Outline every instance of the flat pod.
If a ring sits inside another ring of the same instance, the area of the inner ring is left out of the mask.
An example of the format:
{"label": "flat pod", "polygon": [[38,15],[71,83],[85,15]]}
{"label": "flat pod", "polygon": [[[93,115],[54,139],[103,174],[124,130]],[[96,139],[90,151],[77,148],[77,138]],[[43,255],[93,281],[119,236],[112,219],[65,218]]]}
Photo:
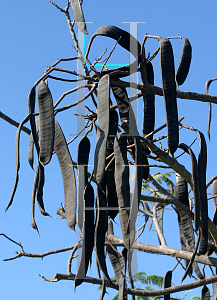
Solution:
{"label": "flat pod", "polygon": [[45,211],[43,199],[43,189],[45,181],[45,176],[44,167],[40,164],[42,163],[38,162],[38,184],[36,192],[37,194],[37,201],[40,212],[45,216],[49,216],[49,214]]}
{"label": "flat pod", "polygon": [[207,286],[205,285],[202,289],[201,296],[201,300],[210,300],[210,292]]}
{"label": "flat pod", "polygon": [[102,74],[112,73],[118,71],[118,72],[117,76],[113,75],[112,74],[112,78],[118,78],[124,76],[124,77],[128,75],[137,71],[137,68],[141,60],[140,49],[141,51],[141,46],[140,44],[132,35],[125,31],[115,26],[111,25],[104,25],[100,27],[99,27],[95,33],[91,38],[87,49],[86,56],[87,58],[93,41],[96,36],[105,36],[116,40],[117,42],[119,39],[119,45],[131,53],[136,59],[135,63],[134,61],[130,66],[125,66],[117,69],[102,71]]}
{"label": "flat pod", "polygon": [[124,244],[127,249],[129,249],[129,234],[127,233],[129,217],[130,199],[129,173],[129,167],[127,159],[127,136],[123,133],[119,133],[115,139],[114,144],[115,166],[115,179],[117,195],[118,199],[119,211],[119,217],[122,231],[123,239]]}
{"label": "flat pod", "polygon": [[44,81],[39,82],[38,91],[38,103],[39,109],[40,129],[39,134],[40,154],[39,152],[40,162],[44,165],[45,165],[49,163],[51,159],[53,151],[55,130],[54,119],[53,101],[51,93],[47,85]]}
{"label": "flat pod", "polygon": [[90,143],[89,139],[87,137],[83,137],[85,138],[82,138],[80,142],[79,142],[77,154],[78,174],[78,225],[81,231],[82,231],[83,225],[83,219],[84,203],[83,198],[85,186],[87,185],[88,179],[87,170],[88,160],[89,162]]}
{"label": "flat pod", "polygon": [[100,80],[98,86],[97,118],[98,120],[97,135],[97,139],[95,152],[94,157],[94,172],[97,183],[101,189],[105,190],[105,174],[106,154],[106,150],[107,140],[109,131],[109,127],[110,105],[109,103],[110,99],[110,79],[109,75],[104,75]]}
{"label": "flat pod", "polygon": [[60,126],[56,120],[55,122],[55,133],[54,150],[56,153],[59,163],[61,170],[63,182],[64,190],[65,208],[66,216],[66,220],[68,225],[71,229],[75,230],[76,216],[76,184],[73,164],[72,160],[66,141],[63,133]]}
{"label": "flat pod", "polygon": [[95,248],[97,260],[102,271],[107,280],[111,282],[111,280],[108,274],[107,268],[106,265],[104,247],[105,237],[108,226],[108,213],[107,209],[106,196],[104,192],[97,185],[97,215],[96,219],[95,236]]}
{"label": "flat pod", "polygon": [[[33,133],[32,131],[29,137],[29,141],[28,156],[28,161],[32,169],[33,169],[34,157],[34,140]],[[35,121],[35,132],[38,140],[39,124],[39,117],[38,115]]]}
{"label": "flat pod", "polygon": [[[115,179],[114,175],[115,171],[115,164],[114,162],[110,164],[105,173],[106,181],[106,195],[108,206],[108,213],[110,217],[114,220],[114,219],[118,213],[118,202],[115,184]],[[109,128],[109,132],[107,141],[106,152],[106,157],[110,155],[114,152],[114,139],[117,133],[118,123],[118,115],[116,111],[117,110],[114,110],[110,112]],[[106,160],[106,164],[109,164],[112,158]]]}
{"label": "flat pod", "polygon": [[217,183],[217,179],[213,181],[212,186],[212,195],[215,196],[216,196],[216,197],[213,198],[214,204],[214,210],[213,221],[215,225],[217,225]]}
{"label": "flat pod", "polygon": [[[207,130],[207,134],[210,140],[210,129],[211,123],[212,111],[212,107],[211,102],[208,102],[209,110],[208,121]],[[213,78],[215,79],[208,80],[205,85],[205,91],[206,95],[209,95],[209,87],[212,82],[216,80],[217,80],[217,78]]]}
{"label": "flat pod", "polygon": [[75,279],[75,287],[76,287],[81,284],[86,276],[87,270],[88,270],[88,266],[91,260],[93,248],[94,246],[94,233],[95,229],[94,218],[94,191],[90,183],[89,185],[89,182],[85,189],[84,195],[85,207],[85,216],[83,220],[83,241],[82,246],[81,257],[77,273]]}
{"label": "flat pod", "polygon": [[173,52],[171,44],[169,40],[165,38],[159,38],[160,48],[161,75],[163,88],[164,99],[166,116],[167,130],[167,140],[169,151],[171,152],[172,156],[176,150],[178,146],[179,140],[178,119],[178,115],[176,95],[175,73],[174,68],[174,61]]}
{"label": "flat pod", "polygon": [[113,85],[112,90],[117,103],[121,121],[122,122],[126,121],[127,123],[129,120],[129,100],[126,89],[123,87],[114,87]]}
{"label": "flat pod", "polygon": [[[167,271],[164,277],[164,288],[166,288],[171,287],[172,273],[172,271]],[[164,297],[164,300],[170,300],[170,294],[162,296]]]}
{"label": "flat pod", "polygon": [[184,40],[183,49],[182,47],[182,52],[179,64],[177,69],[176,76],[176,81],[178,85],[178,86],[182,85],[187,77],[190,68],[192,53],[192,48],[190,43],[188,39],[187,38],[183,38]]}
{"label": "flat pod", "polygon": [[[144,136],[150,133],[154,130],[155,122],[155,95],[153,94],[146,94],[148,95],[143,95],[143,136]],[[147,81],[147,82],[153,85],[154,85],[154,76],[153,67],[151,62],[150,62],[146,65]],[[153,139],[153,135],[152,135],[148,138],[151,140]]]}
{"label": "flat pod", "polygon": [[70,0],[71,6],[74,16],[74,18],[78,27],[81,32],[86,33],[87,33],[86,24],[85,22],[83,13],[81,5],[79,0]]}

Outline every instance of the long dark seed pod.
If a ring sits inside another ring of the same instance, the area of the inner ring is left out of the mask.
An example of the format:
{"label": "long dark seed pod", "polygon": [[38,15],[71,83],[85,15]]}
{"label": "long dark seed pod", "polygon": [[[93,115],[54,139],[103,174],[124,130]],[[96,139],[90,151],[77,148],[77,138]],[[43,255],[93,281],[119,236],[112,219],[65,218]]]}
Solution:
{"label": "long dark seed pod", "polygon": [[213,219],[213,223],[217,226],[217,183],[217,179],[213,181],[212,186],[212,195],[215,196],[216,196],[216,197],[213,198],[214,204],[214,212]]}
{"label": "long dark seed pod", "polygon": [[[154,130],[155,122],[155,95],[153,94],[146,94],[148,95],[143,95],[143,136],[147,135],[148,134]],[[147,82],[149,83],[153,85],[154,85],[154,76],[153,67],[151,62],[148,62],[147,66],[146,64]],[[151,140],[153,139],[153,135],[147,138]]]}
{"label": "long dark seed pod", "polygon": [[95,229],[94,220],[94,191],[91,185],[91,184],[88,183],[85,189],[84,195],[85,207],[85,215],[83,221],[83,241],[82,248],[81,257],[77,273],[75,279],[75,287],[76,287],[81,284],[84,280],[85,279],[88,268],[89,262],[91,261],[92,253],[94,245],[94,233]]}
{"label": "long dark seed pod", "polygon": [[[164,277],[164,288],[166,288],[171,287],[172,271],[167,271]],[[170,294],[162,296],[164,297],[164,300],[170,300]]]}
{"label": "long dark seed pod", "polygon": [[86,25],[82,9],[81,5],[79,0],[70,0],[71,6],[74,16],[74,18],[78,27],[81,32],[86,33],[87,33]]}
{"label": "long dark seed pod", "polygon": [[184,43],[180,60],[177,70],[176,75],[176,81],[178,85],[178,86],[182,85],[187,77],[190,67],[191,60],[192,54],[192,48],[190,43],[188,39],[186,38],[182,38],[184,39]]}
{"label": "long dark seed pod", "polygon": [[166,116],[167,130],[168,137],[167,138],[167,142],[170,153],[173,155],[176,150],[178,146],[179,141],[178,118],[176,94],[175,74],[174,67],[174,61],[173,52],[171,44],[169,40],[165,38],[159,38],[160,48],[161,75],[162,79],[163,90],[165,107]]}
{"label": "long dark seed pod", "polygon": [[[106,179],[106,195],[108,206],[108,213],[110,217],[114,220],[114,219],[118,213],[118,202],[115,184],[115,179],[114,175],[115,171],[115,163],[113,162],[108,168],[105,173]],[[114,139],[117,133],[118,123],[118,115],[116,111],[117,110],[114,110],[110,112],[109,131],[107,142],[106,151],[106,156],[108,156],[112,154],[114,150]],[[107,165],[108,164],[112,158],[111,158],[106,161]]]}
{"label": "long dark seed pod", "polygon": [[134,185],[133,196],[131,202],[130,210],[130,214],[128,226],[128,231],[130,235],[130,246],[131,248],[133,244],[135,239],[135,224],[136,222],[139,205],[139,203],[141,195],[141,190],[143,174],[143,169],[142,164],[143,166],[143,160],[142,145],[139,137],[137,135],[135,138],[134,136],[135,150],[135,172]]}
{"label": "long dark seed pod", "polygon": [[75,230],[76,216],[76,184],[73,164],[72,160],[66,141],[63,133],[57,121],[55,121],[55,132],[54,151],[56,152],[61,170],[63,180],[64,192],[65,204],[66,220],[68,225],[71,229]]}
{"label": "long dark seed pod", "polygon": [[195,256],[196,256],[200,240],[201,233],[201,229],[199,228],[198,232],[198,236],[195,248],[193,254],[189,263],[187,267],[183,276],[182,281],[182,283],[191,269],[194,261]]}
{"label": "long dark seed pod", "polygon": [[39,152],[40,162],[44,165],[45,165],[49,163],[51,159],[53,151],[54,141],[55,129],[54,118],[53,101],[51,93],[47,85],[44,81],[39,82],[38,91],[38,104],[39,108],[40,128],[39,134],[40,154]]}
{"label": "long dark seed pod", "polygon": [[201,300],[210,300],[210,292],[206,285],[202,288],[201,296]]}
{"label": "long dark seed pod", "polygon": [[[210,131],[211,121],[212,111],[212,107],[211,102],[208,102],[209,110],[208,120],[207,129],[207,134],[210,140]],[[206,95],[209,95],[209,87],[212,82],[216,80],[217,80],[217,78],[213,78],[215,79],[208,80],[205,85],[205,91]]]}
{"label": "long dark seed pod", "polygon": [[40,164],[42,163],[38,162],[39,166],[38,167],[38,184],[36,192],[37,194],[37,201],[40,212],[45,216],[49,216],[49,214],[45,211],[43,199],[43,189],[45,180],[44,167]]}
{"label": "long dark seed pod", "polygon": [[119,217],[122,231],[123,239],[124,244],[127,249],[129,249],[129,235],[127,232],[129,218],[130,198],[129,174],[129,168],[127,158],[127,136],[123,133],[119,133],[115,139],[114,144],[115,166],[115,178],[117,195],[118,199],[119,211]]}
{"label": "long dark seed pod", "polygon": [[[34,142],[33,131],[32,131],[29,137],[29,141],[28,156],[28,160],[31,167],[33,170],[34,154]],[[38,139],[39,125],[39,117],[38,115],[35,121],[35,127],[37,139]]]}
{"label": "long dark seed pod", "polygon": [[17,187],[19,179],[19,175],[20,163],[19,151],[20,135],[22,126],[29,120],[30,116],[31,115],[27,115],[19,125],[17,129],[15,141],[15,145],[16,159],[16,163],[15,180],[14,185],[11,197],[7,206],[5,210],[5,212],[7,211],[11,204],[12,204],[13,200]]}
{"label": "long dark seed pod", "polygon": [[100,80],[98,86],[98,104],[97,102],[98,118],[97,139],[95,152],[94,157],[94,172],[97,183],[101,189],[105,190],[105,175],[106,153],[106,149],[107,141],[109,130],[109,115],[110,107],[109,103],[110,99],[110,79],[109,75],[104,75]]}
{"label": "long dark seed pod", "polygon": [[179,146],[179,148],[183,149],[184,151],[190,155],[192,163],[192,179],[194,198],[194,205],[195,209],[194,218],[194,222],[195,230],[197,231],[199,227],[200,217],[200,206],[199,187],[199,174],[197,162],[196,158],[193,152],[190,147],[183,143],[182,142]]}
{"label": "long dark seed pod", "polygon": [[106,265],[104,248],[105,236],[108,226],[108,213],[107,209],[106,196],[104,192],[97,185],[97,215],[96,219],[95,236],[95,247],[96,255],[100,268],[102,271],[107,280],[111,282],[111,280],[108,274],[108,273]]}
{"label": "long dark seed pod", "polygon": [[90,146],[90,142],[88,138],[84,137],[85,138],[82,138],[80,142],[79,142],[77,154],[78,174],[78,225],[81,231],[82,231],[83,226],[84,208],[84,200],[83,202],[84,189],[88,182],[87,167],[89,159]]}
{"label": "long dark seed pod", "polygon": [[38,231],[39,234],[38,228],[35,220],[35,201],[36,191],[38,184],[39,168],[39,164],[38,162],[35,175],[34,180],[32,194],[32,207],[31,222],[31,226]]}
{"label": "long dark seed pod", "polygon": [[[213,298],[211,299],[216,300],[217,298],[217,282],[213,283],[212,282],[213,292]],[[217,270],[215,267],[215,273],[217,276]]]}
{"label": "long dark seed pod", "polygon": [[118,106],[118,110],[120,115],[121,122],[125,122],[124,121],[128,122],[129,120],[129,100],[126,89],[123,87],[112,87],[112,90]]}
{"label": "long dark seed pod", "polygon": [[207,201],[206,184],[206,176],[207,156],[207,148],[205,139],[203,133],[197,130],[195,130],[199,138],[199,151],[198,162],[199,182],[199,191],[201,212],[202,228],[201,242],[200,246],[199,251],[201,254],[205,254],[207,250],[208,234],[208,205]]}
{"label": "long dark seed pod", "polygon": [[[91,46],[93,41],[96,36],[105,36],[114,39],[118,41],[119,45],[128,51],[130,51],[132,55],[136,58],[136,61],[134,62],[129,66],[125,66],[117,69],[102,71],[101,74],[104,75],[109,73],[118,71],[118,75],[112,75],[112,78],[119,78],[123,76],[126,76],[133,72],[137,71],[137,67],[141,60],[141,46],[139,42],[131,35],[127,32],[115,26],[111,25],[104,25],[100,27],[99,27],[95,33],[91,38],[86,52],[86,56],[84,57],[88,57]],[[137,48],[137,51],[134,50]]]}

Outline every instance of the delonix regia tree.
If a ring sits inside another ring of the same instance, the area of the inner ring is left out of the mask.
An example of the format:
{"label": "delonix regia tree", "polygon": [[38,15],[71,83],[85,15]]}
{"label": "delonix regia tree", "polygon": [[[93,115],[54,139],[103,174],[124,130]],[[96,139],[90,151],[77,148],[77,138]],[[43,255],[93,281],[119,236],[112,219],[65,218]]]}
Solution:
{"label": "delonix regia tree", "polygon": [[[71,229],[80,232],[81,238],[73,248],[69,258],[67,274],[55,274],[53,281],[66,280],[75,280],[75,287],[86,281],[102,285],[101,300],[105,294],[106,286],[119,291],[119,299],[126,299],[127,295],[153,298],[163,296],[166,300],[175,292],[201,287],[202,291],[202,299],[209,299],[212,293],[215,300],[217,276],[214,269],[217,265],[217,260],[212,255],[216,250],[217,237],[216,222],[216,211],[212,220],[208,217],[207,196],[206,189],[211,183],[213,187],[214,206],[216,193],[217,175],[206,182],[207,147],[203,133],[182,123],[183,118],[178,120],[177,98],[189,99],[216,103],[217,98],[208,94],[209,85],[217,78],[207,81],[205,95],[179,91],[188,74],[191,61],[191,44],[187,38],[176,37],[184,41],[181,58],[177,71],[175,71],[172,45],[170,41],[174,37],[166,38],[146,34],[141,44],[130,33],[111,25],[102,25],[90,39],[87,51],[83,54],[74,30],[76,23],[81,33],[88,34],[80,1],[69,1],[67,6],[64,10],[53,4],[65,14],[78,56],[72,58],[60,59],[45,71],[43,76],[38,79],[29,93],[28,114],[18,126],[16,138],[16,173],[14,187],[6,211],[16,197],[19,175],[19,143],[21,131],[25,131],[30,135],[29,150],[29,162],[32,169],[34,164],[34,148],[38,158],[32,194],[32,227],[39,231],[35,218],[35,199],[41,213],[47,217],[43,196],[46,167],[53,155],[57,155],[62,173],[65,200],[64,205],[57,209],[57,213],[64,218]],[[176,257],[181,264],[181,259],[185,260],[185,269],[181,275],[183,281],[188,276],[192,277],[192,284],[171,287],[172,274],[176,269],[170,270],[165,274],[163,290],[140,290],[135,288],[131,272],[131,258],[133,248],[139,251],[163,254]],[[73,117],[76,124],[76,118],[83,117],[86,122],[76,136],[68,143],[55,116],[85,101],[88,111],[85,115]],[[177,216],[179,226],[181,250],[168,247],[163,232],[163,213],[166,206],[171,206]],[[118,44],[131,53],[136,59],[132,64],[114,69],[107,68],[107,62]],[[115,40],[114,48],[104,60],[105,53],[94,62],[89,61],[88,57],[95,40],[103,36]],[[58,80],[75,82],[76,87],[64,93],[54,104],[47,80]],[[144,233],[148,219],[152,219],[158,235],[160,246],[149,245],[137,241]],[[181,127],[195,132],[199,142],[199,154],[197,158],[190,146],[179,140],[179,131]],[[155,95],[164,96],[166,124],[155,129]],[[87,94],[71,105],[59,107],[64,96],[85,88],[89,90]],[[160,56],[162,89],[154,85],[154,70],[151,62],[156,56]],[[177,173],[176,182],[171,182],[167,175],[151,174],[151,166],[166,167]],[[139,106],[143,111],[143,133],[139,133],[137,121],[131,103],[140,98]],[[90,145],[95,149],[93,173],[88,173],[90,142],[88,135],[96,131],[96,145]],[[93,251],[95,252],[97,266],[103,278],[96,274],[95,278],[87,278],[86,274],[92,258]],[[82,73],[57,67],[61,61],[82,62]],[[147,55],[145,49],[146,39],[154,38],[159,41],[159,48],[151,55]],[[178,148],[183,150],[183,155],[190,157],[192,164],[190,173],[175,155]],[[77,161],[72,161],[68,146],[75,138],[80,139],[77,151]],[[76,274],[71,274],[71,261],[81,246],[80,263]],[[105,249],[114,269],[115,282],[111,277],[107,269]],[[130,189],[129,165],[134,165],[134,188]],[[53,76],[54,70],[76,76],[72,79]],[[141,83],[128,81],[128,76],[136,73],[140,75]],[[118,237],[114,233],[115,222],[120,222],[122,235]],[[167,139],[167,148],[158,148],[155,142]],[[167,127],[167,135],[154,138],[154,134],[158,134],[163,127]],[[212,267],[213,276],[206,278],[204,268]],[[129,97],[127,91],[128,86],[140,91]],[[145,218],[137,233],[135,229],[136,220]],[[71,22],[69,12],[71,4],[75,22]],[[78,185],[76,186],[75,168],[78,168]],[[97,64],[103,60],[103,64],[101,71],[97,69]],[[168,185],[168,189],[160,184],[158,177]],[[29,256],[21,250],[16,257]],[[207,286],[212,282],[213,290],[211,294]],[[36,95],[38,100],[38,112],[35,112]],[[26,122],[30,123],[31,131],[24,127]],[[198,262],[205,266],[201,271]],[[90,109],[90,104],[95,106],[95,110]],[[128,272],[129,284],[126,278]]]}

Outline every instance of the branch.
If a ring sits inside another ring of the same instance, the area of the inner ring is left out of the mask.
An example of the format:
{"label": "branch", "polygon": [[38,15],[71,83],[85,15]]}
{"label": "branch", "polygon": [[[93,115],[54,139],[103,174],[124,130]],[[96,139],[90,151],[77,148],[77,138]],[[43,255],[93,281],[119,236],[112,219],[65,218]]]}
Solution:
{"label": "branch", "polygon": [[[12,125],[16,126],[18,129],[18,127],[20,123],[17,122],[6,115],[4,114],[0,111],[0,117]],[[29,135],[31,134],[31,130],[24,126],[22,126],[21,129],[22,130],[28,134]]]}

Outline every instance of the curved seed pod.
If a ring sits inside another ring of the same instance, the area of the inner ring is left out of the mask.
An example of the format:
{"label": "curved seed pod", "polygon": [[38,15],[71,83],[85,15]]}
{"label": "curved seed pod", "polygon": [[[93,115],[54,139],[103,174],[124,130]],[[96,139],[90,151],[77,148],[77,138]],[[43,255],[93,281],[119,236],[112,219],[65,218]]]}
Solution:
{"label": "curved seed pod", "polygon": [[[113,162],[108,168],[105,173],[106,177],[106,194],[108,206],[108,213],[110,217],[114,220],[114,219],[118,213],[118,202],[115,184],[115,179],[114,175],[115,169],[115,163]],[[116,135],[118,126],[118,115],[116,111],[117,110],[114,110],[110,112],[109,131],[107,142],[106,152],[106,156],[108,156],[113,153],[114,149],[114,139]],[[109,163],[112,158],[111,158],[105,162],[108,164]]]}
{"label": "curved seed pod", "polygon": [[[172,273],[172,271],[167,271],[164,277],[164,289],[170,287],[171,287]],[[170,294],[166,295],[163,296],[164,300],[170,300]]]}
{"label": "curved seed pod", "polygon": [[88,183],[85,189],[84,195],[85,205],[85,216],[83,220],[83,242],[82,246],[81,257],[77,273],[75,279],[75,287],[76,287],[81,284],[84,280],[85,279],[88,268],[89,262],[91,261],[92,253],[94,245],[94,233],[95,229],[94,220],[94,191],[91,185],[91,184]]}
{"label": "curved seed pod", "polygon": [[139,205],[139,203],[141,195],[141,190],[143,174],[143,166],[142,168],[143,162],[142,145],[139,137],[135,135],[134,139],[135,149],[135,172],[134,185],[133,196],[131,202],[130,211],[130,215],[128,225],[128,231],[130,234],[130,246],[131,248],[133,244],[135,239],[135,224],[136,222]]}
{"label": "curved seed pod", "polygon": [[44,167],[40,164],[42,163],[38,162],[38,184],[36,192],[37,192],[37,201],[40,212],[45,216],[50,216],[45,210],[44,206],[43,197],[43,189],[45,180],[44,171]]}
{"label": "curved seed pod", "polygon": [[103,300],[104,298],[104,296],[106,292],[106,279],[104,275],[103,274],[103,278],[102,287],[101,285],[102,290],[99,300]]}
{"label": "curved seed pod", "polygon": [[70,0],[71,6],[74,16],[74,18],[78,27],[80,31],[86,34],[87,33],[86,24],[85,22],[83,13],[81,5],[79,0]]}
{"label": "curved seed pod", "polygon": [[16,159],[16,165],[15,176],[15,180],[13,189],[11,197],[7,206],[5,210],[5,212],[7,211],[11,204],[12,204],[13,200],[17,187],[19,179],[19,175],[20,163],[19,151],[20,135],[22,126],[29,120],[30,116],[31,115],[27,115],[19,125],[17,129],[15,141],[15,145]]}
{"label": "curved seed pod", "polygon": [[[212,282],[213,292],[213,298],[211,299],[216,300],[217,298],[217,282],[213,283]],[[217,270],[216,268],[215,273],[217,276]]]}
{"label": "curved seed pod", "polygon": [[98,86],[98,104],[97,102],[98,118],[97,139],[95,152],[94,157],[94,170],[96,181],[101,189],[105,190],[105,175],[106,153],[106,147],[109,130],[109,115],[110,107],[109,103],[110,99],[110,79],[109,75],[104,75],[100,80]]}
{"label": "curved seed pod", "polygon": [[214,199],[213,197],[214,205],[214,209],[213,222],[216,226],[217,225],[217,179],[213,181],[212,186],[212,195],[215,196],[216,196]]}
{"label": "curved seed pod", "polygon": [[[212,109],[211,102],[208,102],[209,110],[208,122],[207,129],[207,134],[210,140],[210,129],[211,121]],[[215,79],[208,80],[205,85],[205,91],[206,95],[209,95],[209,87],[212,82],[216,80],[217,80],[217,78],[213,78]]]}
{"label": "curved seed pod", "polygon": [[55,133],[54,150],[56,153],[59,163],[61,170],[63,180],[64,192],[65,205],[66,219],[68,225],[71,229],[75,230],[76,216],[76,184],[73,164],[72,160],[66,141],[63,133],[57,121],[55,121]]}
{"label": "curved seed pod", "polygon": [[187,275],[188,273],[189,275],[189,270],[192,274],[192,267],[195,256],[196,256],[199,244],[201,232],[200,227],[198,231],[198,236],[195,249],[194,250],[193,254],[189,263],[187,267],[183,276],[182,281],[183,282]]}
{"label": "curved seed pod", "polygon": [[[32,131],[29,137],[29,141],[28,156],[28,160],[30,165],[33,170],[34,168],[33,169],[34,155],[34,140],[33,133]],[[35,127],[37,139],[38,139],[39,125],[39,117],[38,115],[35,121]]]}
{"label": "curved seed pod", "polygon": [[202,228],[201,242],[200,246],[199,251],[201,254],[205,254],[207,250],[208,232],[208,205],[207,201],[206,184],[206,176],[207,156],[207,148],[205,139],[203,133],[197,130],[195,130],[199,138],[199,151],[198,162],[199,182],[199,191],[201,212]]}
{"label": "curved seed pod", "polygon": [[[133,252],[131,251],[127,251],[127,266],[128,272],[130,283],[131,288],[134,289],[134,284],[132,276],[132,272],[131,268],[132,262],[132,256]],[[133,294],[132,296],[132,300],[135,300],[135,296]]]}
{"label": "curved seed pod", "polygon": [[[144,167],[143,170],[143,179],[146,180],[147,180],[147,179],[149,175],[149,167]],[[143,165],[149,166],[147,165],[149,165],[147,157],[145,152],[143,150]]]}
{"label": "curved seed pod", "polygon": [[[141,46],[139,42],[131,35],[127,32],[115,26],[111,25],[104,25],[100,27],[99,27],[95,33],[91,38],[86,52],[86,56],[84,57],[88,57],[91,46],[93,41],[96,36],[105,36],[116,40],[117,42],[119,39],[119,45],[128,51],[130,51],[132,55],[136,58],[136,61],[134,62],[129,66],[127,66],[116,69],[104,71],[101,73],[104,75],[112,72],[119,71],[117,75],[118,76],[113,75],[112,78],[118,78],[122,76],[126,76],[130,74],[130,72],[135,72],[137,69],[137,67],[141,60]],[[123,73],[122,75],[120,74]]]}
{"label": "curved seed pod", "polygon": [[119,217],[122,231],[123,239],[124,244],[127,249],[129,249],[129,235],[127,232],[129,218],[130,198],[129,174],[129,168],[127,158],[127,136],[123,133],[119,133],[115,139],[114,144],[115,166],[115,178],[117,195],[118,199],[119,211]]}
{"label": "curved seed pod", "polygon": [[193,262],[193,266],[192,264],[194,271],[199,279],[204,279],[204,277],[200,271],[200,270],[197,263],[195,262]]}
{"label": "curved seed pod", "polygon": [[85,138],[82,138],[80,142],[79,142],[77,154],[78,174],[78,225],[81,231],[82,231],[83,226],[83,222],[84,204],[83,199],[84,189],[88,182],[87,167],[89,159],[90,146],[90,142],[88,138],[84,137]]}
{"label": "curved seed pod", "polygon": [[173,155],[176,150],[178,146],[179,141],[178,120],[177,102],[176,97],[175,71],[174,70],[174,61],[173,52],[171,44],[169,40],[165,38],[159,38],[160,48],[161,75],[162,79],[163,90],[165,107],[166,114],[167,132],[168,137],[167,138],[167,142],[170,153]]}
{"label": "curved seed pod", "polygon": [[[194,233],[191,219],[181,210],[178,210],[180,218],[181,223],[182,225],[183,233],[186,239],[188,245],[191,249],[193,248],[195,244]],[[181,202],[187,206],[189,209],[188,191],[187,184],[186,180],[177,174],[176,175],[176,180],[175,193],[177,200]]]}
{"label": "curved seed pod", "polygon": [[187,77],[190,67],[191,60],[192,54],[192,48],[190,43],[188,39],[186,38],[182,38],[184,39],[184,43],[180,60],[177,70],[176,75],[176,81],[178,85],[178,86],[182,85]]}
{"label": "curved seed pod", "polygon": [[50,161],[52,156],[53,150],[54,141],[55,129],[54,118],[53,101],[51,93],[47,85],[44,81],[39,82],[38,91],[38,102],[39,110],[40,128],[39,137],[40,151],[39,155],[40,159],[40,162],[44,165],[48,164]]}
{"label": "curved seed pod", "polygon": [[36,130],[35,117],[34,118],[33,114],[35,111],[35,87],[34,87],[30,90],[28,98],[28,108],[30,116],[30,124],[32,133],[32,137],[36,147],[37,153],[39,156],[39,147],[38,138]]}
{"label": "curved seed pod", "polygon": [[116,87],[112,86],[112,90],[118,106],[118,110],[120,115],[121,122],[125,122],[124,121],[128,122],[129,120],[129,100],[126,89],[123,87]]}
{"label": "curved seed pod", "polygon": [[[155,122],[155,95],[153,94],[146,94],[148,95],[143,95],[143,136],[144,136],[150,133],[154,130]],[[153,85],[154,85],[154,76],[153,67],[151,62],[148,62],[147,66],[146,64],[147,82],[149,83]],[[151,140],[153,139],[153,135],[147,138]]]}
{"label": "curved seed pod", "polygon": [[104,192],[97,186],[97,214],[95,232],[95,247],[96,255],[100,268],[102,271],[107,280],[111,282],[111,280],[108,274],[107,268],[106,265],[104,248],[105,236],[108,226],[108,213],[107,209],[106,196]]}
{"label": "curved seed pod", "polygon": [[31,222],[31,226],[38,231],[39,234],[38,228],[36,224],[35,217],[35,202],[36,190],[38,185],[39,169],[39,162],[38,162],[35,175],[34,179],[32,195],[32,207]]}
{"label": "curved seed pod", "polygon": [[200,206],[199,187],[199,174],[197,162],[196,158],[193,152],[190,147],[183,143],[182,142],[179,146],[179,148],[183,149],[184,151],[190,155],[192,163],[192,179],[194,198],[194,208],[195,206],[194,220],[195,230],[197,231],[199,227],[200,217]]}
{"label": "curved seed pod", "polygon": [[175,193],[175,187],[172,181],[168,178],[166,178],[166,183],[169,189],[169,191],[173,196]]}
{"label": "curved seed pod", "polygon": [[201,295],[201,300],[210,300],[210,292],[206,285],[205,285],[202,290]]}

